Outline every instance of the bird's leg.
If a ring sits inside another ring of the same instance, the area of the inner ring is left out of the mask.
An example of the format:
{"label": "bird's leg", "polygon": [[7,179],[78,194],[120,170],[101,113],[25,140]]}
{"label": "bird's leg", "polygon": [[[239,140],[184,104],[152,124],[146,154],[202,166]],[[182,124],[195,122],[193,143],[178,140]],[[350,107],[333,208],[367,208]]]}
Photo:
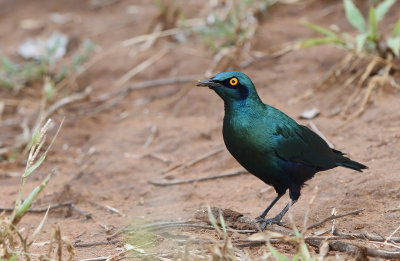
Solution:
{"label": "bird's leg", "polygon": [[259,219],[264,219],[267,214],[270,210],[278,201],[283,195],[284,194],[278,194],[276,197],[269,205],[262,213],[258,218]]}
{"label": "bird's leg", "polygon": [[293,200],[291,202],[287,204],[283,210],[277,215],[274,217],[270,219],[261,219],[257,221],[262,224],[260,226],[261,231],[265,230],[266,227],[269,223],[269,225],[276,224],[281,224],[281,220],[286,213],[289,209],[289,208],[297,201]]}

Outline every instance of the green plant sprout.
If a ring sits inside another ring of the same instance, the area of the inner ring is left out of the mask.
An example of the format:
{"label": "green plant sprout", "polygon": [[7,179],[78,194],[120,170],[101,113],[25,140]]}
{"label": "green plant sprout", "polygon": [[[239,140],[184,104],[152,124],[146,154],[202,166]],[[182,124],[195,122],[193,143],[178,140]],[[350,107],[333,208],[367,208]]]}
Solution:
{"label": "green plant sprout", "polygon": [[87,61],[95,46],[93,42],[89,40],[85,40],[81,49],[72,56],[73,57],[62,61],[63,64],[57,66],[56,62],[51,58],[57,49],[57,42],[51,48],[47,48],[45,54],[41,57],[35,60],[30,60],[19,64],[12,61],[7,56],[0,56],[0,87],[4,87],[13,90],[15,93],[19,91],[29,84],[36,81],[44,81],[45,77],[49,77],[49,81],[54,85],[58,83],[71,73],[81,70],[82,64]]}
{"label": "green plant sprout", "polygon": [[[31,145],[25,170],[21,177],[21,181],[20,190],[18,194],[14,208],[10,216],[0,215],[0,260],[31,260],[31,257],[40,255],[36,255],[30,252],[30,248],[34,242],[35,238],[39,233],[43,226],[48,213],[48,210],[40,223],[32,234],[23,235],[22,230],[18,228],[18,224],[28,211],[33,203],[44,189],[52,177],[54,170],[44,178],[40,184],[34,188],[23,201],[22,198],[26,182],[36,169],[42,165],[50,149],[62,126],[62,121],[52,140],[45,151],[39,156],[46,141],[48,131],[51,124],[50,118],[43,126],[38,128],[32,135]],[[50,242],[49,250],[45,258],[46,260],[51,259],[54,245],[58,248],[65,246],[70,254],[69,260],[72,260],[74,253],[72,245],[61,237],[59,229],[55,228]],[[55,251],[61,254],[61,248]]]}
{"label": "green plant sprout", "polygon": [[358,34],[353,38],[347,33],[338,34],[328,29],[306,21],[305,25],[311,29],[322,35],[322,37],[308,39],[301,42],[301,47],[308,47],[323,44],[332,44],[346,48],[346,49],[360,53],[365,52],[379,55],[380,57],[385,58],[388,52],[392,52],[396,56],[398,56],[400,51],[400,17],[397,21],[392,31],[391,35],[387,37],[385,42],[380,40],[382,36],[378,29],[378,24],[383,18],[397,0],[385,0],[381,2],[375,7],[371,4],[369,11],[368,19],[366,20],[361,13],[352,0],[345,0],[343,1],[346,17],[350,24],[357,30]]}
{"label": "green plant sprout", "polygon": [[[331,30],[309,22],[304,23],[306,26],[323,36],[304,40],[300,42],[300,46],[304,48],[324,44],[331,44],[343,48],[349,52],[337,65],[333,67],[317,89],[320,89],[328,83],[342,86],[344,89],[356,82],[356,87],[344,105],[341,109],[341,115],[346,118],[344,125],[351,121],[363,113],[373,92],[376,87],[390,86],[400,90],[400,84],[392,77],[396,72],[400,71],[400,68],[397,63],[400,51],[400,17],[396,22],[394,26],[391,30],[391,34],[385,38],[382,32],[378,31],[378,24],[384,17],[397,0],[382,0],[375,6],[371,4],[367,20],[362,14],[352,0],[343,0],[344,9],[346,17],[350,24],[357,30],[357,34],[353,36],[346,32],[337,33]],[[361,95],[361,99],[357,98]]]}

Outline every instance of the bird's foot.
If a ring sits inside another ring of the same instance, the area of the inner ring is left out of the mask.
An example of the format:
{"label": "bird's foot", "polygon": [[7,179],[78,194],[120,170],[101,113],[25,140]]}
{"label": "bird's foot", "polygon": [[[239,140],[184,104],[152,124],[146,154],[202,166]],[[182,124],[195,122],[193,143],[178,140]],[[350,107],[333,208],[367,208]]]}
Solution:
{"label": "bird's foot", "polygon": [[257,223],[260,223],[260,230],[263,231],[266,229],[267,225],[271,225],[276,224],[281,226],[285,225],[281,222],[281,217],[277,216],[276,217],[268,219],[263,218],[259,217],[257,219]]}

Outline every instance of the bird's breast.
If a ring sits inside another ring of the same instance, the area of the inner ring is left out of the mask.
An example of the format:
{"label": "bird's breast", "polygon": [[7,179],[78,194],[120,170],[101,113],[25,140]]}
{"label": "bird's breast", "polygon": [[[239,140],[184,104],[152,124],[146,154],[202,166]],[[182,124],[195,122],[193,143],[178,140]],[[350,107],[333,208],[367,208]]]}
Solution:
{"label": "bird's breast", "polygon": [[273,156],[272,154],[270,140],[268,137],[267,133],[261,126],[257,126],[257,121],[251,119],[231,118],[224,119],[223,132],[224,141],[228,150],[237,161],[250,172],[255,175],[259,173],[264,173],[266,169],[271,168],[270,164]]}

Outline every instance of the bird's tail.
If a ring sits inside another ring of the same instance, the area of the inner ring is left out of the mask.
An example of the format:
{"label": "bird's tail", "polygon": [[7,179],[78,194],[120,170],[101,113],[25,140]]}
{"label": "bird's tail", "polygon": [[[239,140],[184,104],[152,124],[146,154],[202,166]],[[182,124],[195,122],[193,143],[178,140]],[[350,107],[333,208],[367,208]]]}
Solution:
{"label": "bird's tail", "polygon": [[338,155],[336,165],[339,166],[345,167],[351,169],[361,172],[362,172],[362,169],[367,169],[369,168],[365,165],[358,162],[352,160],[347,157],[345,157],[343,153],[339,151],[333,149],[333,151]]}
{"label": "bird's tail", "polygon": [[358,162],[354,161],[353,161],[349,159],[348,161],[342,162],[337,163],[338,166],[340,166],[352,169],[357,171],[362,172],[362,169],[368,169],[368,167]]}

